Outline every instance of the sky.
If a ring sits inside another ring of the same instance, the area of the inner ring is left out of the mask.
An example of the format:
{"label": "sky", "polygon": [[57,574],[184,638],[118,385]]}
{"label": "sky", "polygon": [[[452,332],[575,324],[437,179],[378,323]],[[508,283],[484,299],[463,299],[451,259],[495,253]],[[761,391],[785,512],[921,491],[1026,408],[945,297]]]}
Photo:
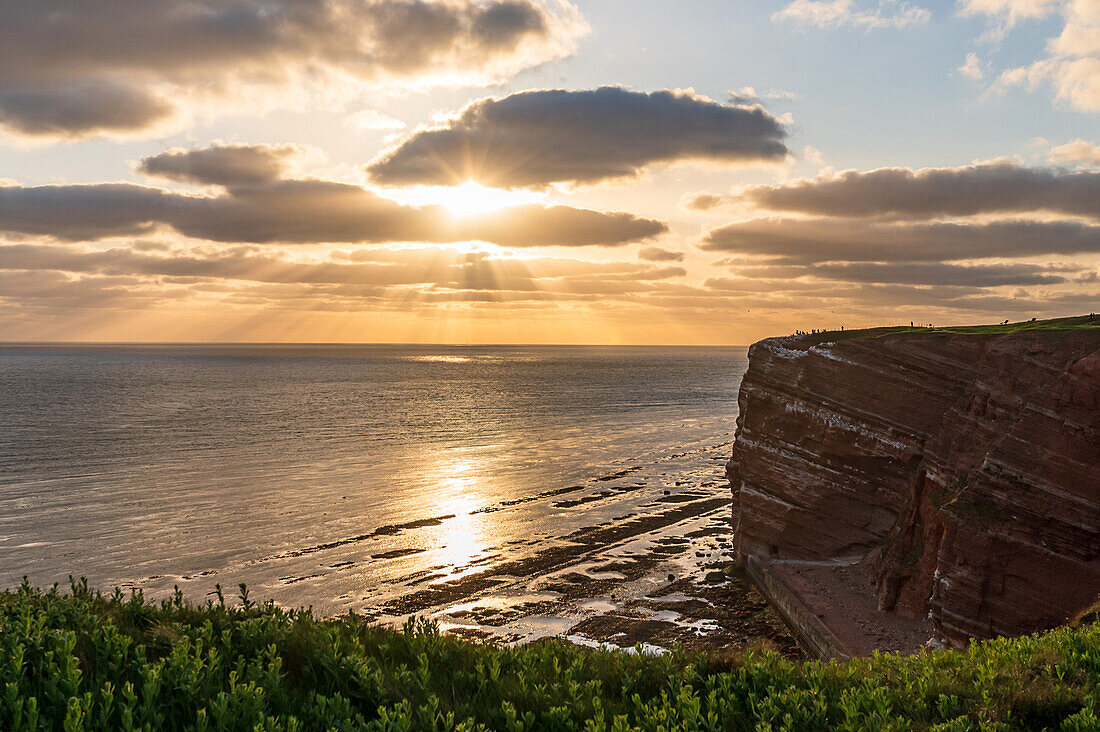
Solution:
{"label": "sky", "polygon": [[1100,310],[1100,0],[682,0],[41,0],[0,2],[0,341],[514,343],[735,345],[796,330],[915,323],[954,324],[1065,316]]}

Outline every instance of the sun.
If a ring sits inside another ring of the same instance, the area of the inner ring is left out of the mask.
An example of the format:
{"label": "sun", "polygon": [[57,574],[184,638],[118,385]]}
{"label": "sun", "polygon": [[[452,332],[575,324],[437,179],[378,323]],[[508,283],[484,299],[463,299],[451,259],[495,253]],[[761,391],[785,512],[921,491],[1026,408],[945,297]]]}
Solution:
{"label": "sun", "polygon": [[480,215],[508,207],[542,202],[546,197],[546,193],[531,191],[514,191],[487,187],[473,181],[467,181],[457,186],[421,186],[388,193],[388,196],[404,204],[420,206],[431,205],[440,205],[447,209],[453,216],[461,218]]}
{"label": "sun", "polygon": [[468,181],[463,184],[445,189],[441,202],[453,215],[461,217],[483,214],[502,208],[529,203],[537,202],[540,198],[529,193],[489,188],[472,181]]}

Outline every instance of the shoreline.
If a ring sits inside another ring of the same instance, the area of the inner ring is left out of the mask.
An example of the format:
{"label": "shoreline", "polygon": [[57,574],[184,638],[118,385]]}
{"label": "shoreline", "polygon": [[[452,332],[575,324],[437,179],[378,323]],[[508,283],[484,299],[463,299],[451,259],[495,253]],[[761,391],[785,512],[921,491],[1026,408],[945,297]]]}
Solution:
{"label": "shoreline", "polygon": [[[723,470],[732,442],[703,441],[605,468],[580,484],[538,492],[500,503],[469,507],[464,515],[425,508],[422,516],[349,535],[319,536],[319,540],[288,547],[273,546],[251,557],[178,574],[154,574],[118,583],[124,590],[140,590],[150,599],[170,596],[177,585],[192,602],[210,597],[217,582],[228,596],[244,581],[253,597],[271,598],[281,607],[311,606],[320,617],[336,617],[351,611],[368,621],[399,628],[412,615],[437,622],[442,630],[459,637],[513,646],[555,636],[579,645],[631,649],[643,643],[656,654],[677,644],[691,650],[726,651],[763,646],[794,660],[806,654],[757,588],[734,566],[729,486]],[[495,541],[492,526],[505,526],[514,537],[527,508],[552,513],[554,533]],[[345,588],[372,575],[389,577],[354,594]],[[485,541],[470,538],[481,532]]]}
{"label": "shoreline", "polygon": [[[532,500],[552,501],[561,512],[584,511],[588,517],[576,530],[556,536],[533,539],[513,547],[491,547],[487,553],[457,567],[419,569],[397,580],[400,590],[356,613],[372,621],[399,628],[413,615],[437,622],[443,631],[464,639],[507,645],[525,644],[556,637],[584,647],[618,648],[629,652],[641,644],[649,653],[662,653],[676,644],[692,650],[725,651],[764,646],[794,660],[806,654],[761,593],[734,564],[729,487],[722,470],[732,442],[700,446],[647,465],[631,465],[599,474],[580,485],[538,493]],[[494,514],[510,506],[486,506],[473,513]],[[630,503],[615,510],[603,506],[625,500]],[[320,551],[337,550],[344,542]]]}

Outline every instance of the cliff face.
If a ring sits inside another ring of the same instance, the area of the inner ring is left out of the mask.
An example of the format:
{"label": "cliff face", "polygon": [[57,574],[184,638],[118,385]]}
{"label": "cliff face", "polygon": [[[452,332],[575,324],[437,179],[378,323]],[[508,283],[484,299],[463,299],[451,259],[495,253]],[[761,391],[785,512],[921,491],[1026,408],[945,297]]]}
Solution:
{"label": "cliff face", "polygon": [[1019,634],[1058,624],[1095,600],[1100,590],[1100,330],[1039,331],[1003,335],[961,335],[933,331],[847,339],[813,346],[811,337],[772,338],[751,346],[749,369],[741,385],[736,440],[728,470],[733,487],[737,550],[742,558],[860,565],[881,609],[915,617],[929,615],[937,631],[956,647],[974,638]]}

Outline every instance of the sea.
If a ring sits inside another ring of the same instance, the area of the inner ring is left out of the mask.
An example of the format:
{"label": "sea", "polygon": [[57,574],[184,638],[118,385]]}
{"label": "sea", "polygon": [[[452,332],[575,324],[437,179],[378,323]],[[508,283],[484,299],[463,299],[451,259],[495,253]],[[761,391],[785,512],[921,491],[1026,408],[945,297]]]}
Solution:
{"label": "sea", "polygon": [[[0,345],[0,588],[14,588],[24,577],[41,586],[85,576],[91,585],[165,595],[178,586],[198,601],[246,581],[252,595],[331,614],[351,610],[398,616],[396,598],[498,567],[497,577],[514,577],[517,559],[536,557],[626,521],[638,531],[610,532],[607,547],[659,531],[664,538],[699,520],[728,524],[728,488],[723,473],[737,417],[737,389],[747,365],[745,348],[356,345]],[[542,563],[537,571],[560,575],[567,567]]]}

